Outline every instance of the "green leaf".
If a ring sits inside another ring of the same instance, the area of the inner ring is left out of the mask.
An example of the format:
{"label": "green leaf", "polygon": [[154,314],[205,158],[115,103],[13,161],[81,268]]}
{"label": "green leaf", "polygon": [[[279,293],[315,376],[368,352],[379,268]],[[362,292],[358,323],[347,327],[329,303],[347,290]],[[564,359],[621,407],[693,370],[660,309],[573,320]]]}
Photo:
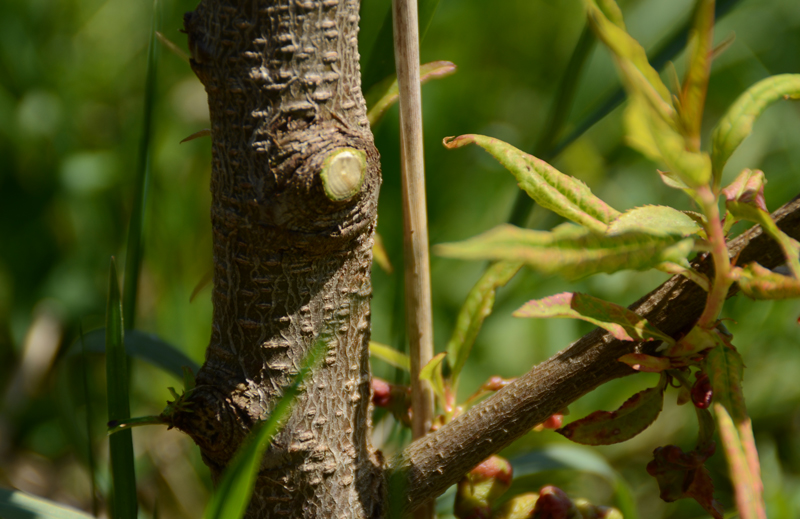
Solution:
{"label": "green leaf", "polygon": [[[590,24],[600,40],[610,49],[621,72],[624,84],[629,93],[642,95],[664,120],[672,120],[674,116],[674,110],[671,104],[671,95],[668,89],[661,80],[657,71],[650,65],[643,47],[625,31],[621,18],[612,22],[594,0],[584,0]],[[613,2],[606,0],[605,10],[609,12],[609,7]]]}
{"label": "green leaf", "polygon": [[382,270],[388,274],[393,274],[394,269],[389,258],[389,256],[384,246],[381,235],[375,232],[372,250],[374,263],[380,266]]}
{"label": "green leaf", "polygon": [[289,386],[284,388],[283,395],[271,412],[267,420],[254,427],[243,444],[225,469],[219,482],[204,512],[203,519],[239,519],[243,517],[249,503],[262,460],[263,454],[289,414],[303,382],[321,359],[327,346],[325,339],[319,338],[310,349],[299,372]]}
{"label": "green leaf", "polygon": [[[705,330],[697,326],[695,326],[683,337],[675,344],[667,348],[663,355],[674,358],[690,356],[700,352],[714,347],[717,340],[717,332]],[[664,349],[659,346],[659,350]]]}
{"label": "green leaf", "polygon": [[[691,188],[695,188],[706,184],[711,177],[711,160],[708,154],[688,151],[686,146],[686,142],[671,122],[658,113],[641,95],[633,94],[625,111],[626,139],[629,145],[655,161],[662,161],[669,167],[671,176],[676,177],[684,184]],[[672,187],[680,187],[679,184]]]}
{"label": "green leaf", "polygon": [[4,519],[95,519],[91,515],[55,502],[19,491],[4,488],[0,488],[0,516]]}
{"label": "green leaf", "polygon": [[580,293],[570,293],[566,292],[537,300],[531,300],[511,315],[515,317],[550,318],[571,318],[585,320],[606,330],[617,339],[625,341],[638,341],[661,340],[673,345],[674,340],[649,323],[645,318],[622,306]]}
{"label": "green leaf", "polygon": [[783,74],[769,77],[753,85],[738,98],[719,122],[712,132],[712,160],[715,183],[718,187],[725,164],[736,149],[751,132],[755,121],[769,105],[783,98],[800,98],[800,74]]}
{"label": "green leaf", "polygon": [[[106,367],[108,402],[108,422],[123,421],[130,418],[128,361],[123,340],[123,320],[118,279],[114,261],[112,257],[109,275],[109,291],[106,316]],[[137,519],[137,498],[134,459],[131,430],[126,430],[109,438],[112,491],[111,495],[114,518],[125,519]]]}
{"label": "green leaf", "polygon": [[714,12],[715,0],[698,0],[695,5],[694,22],[689,38],[688,51],[689,60],[687,73],[682,87],[679,114],[685,138],[693,151],[699,150],[702,119],[712,58],[713,42]]}
{"label": "green leaf", "polygon": [[743,293],[749,297],[759,300],[771,300],[796,298],[800,297],[800,282],[797,278],[785,276],[771,271],[755,263],[752,263],[742,269],[737,269],[734,271],[737,276],[737,282]]}
{"label": "green leaf", "polygon": [[401,352],[396,350],[390,346],[372,341],[370,341],[369,346],[370,355],[383,361],[395,367],[406,371],[410,371],[410,360],[408,356]]}
{"label": "green leaf", "polygon": [[507,225],[501,226],[463,242],[437,245],[433,250],[441,256],[465,259],[503,260],[513,262],[523,262],[533,269],[548,274],[559,274],[568,279],[577,279],[601,272],[610,273],[625,269],[646,270],[666,261],[682,262],[692,250],[693,240],[679,236],[654,236],[641,233],[629,233],[613,236],[600,235],[570,224],[557,227],[551,232],[529,230]]}
{"label": "green leaf", "polygon": [[668,377],[662,374],[658,385],[640,392],[628,399],[620,408],[613,412],[597,411],[556,431],[574,442],[586,445],[608,445],[622,442],[634,437],[643,431],[652,424],[660,413],[663,405],[663,394],[667,384]]}
{"label": "green leaf", "polygon": [[442,362],[447,352],[441,352],[435,356],[420,370],[419,379],[427,381],[430,383],[436,396],[440,403],[440,407],[447,412],[448,404],[446,394],[446,390],[442,373]]}
{"label": "green leaf", "polygon": [[156,100],[156,76],[159,54],[159,47],[157,39],[157,30],[160,23],[160,8],[157,1],[155,1],[148,48],[144,98],[142,131],[137,159],[133,205],[129,223],[124,281],[124,323],[129,330],[135,327],[136,307],[140,266],[143,253],[143,232],[148,184],[150,180],[150,168],[151,142],[153,130],[153,117]]}
{"label": "green leaf", "polygon": [[[389,108],[399,100],[399,89],[396,74],[388,77],[370,89],[365,98],[369,108],[367,116],[371,127],[375,127]],[[431,80],[450,76],[456,72],[456,64],[446,61],[436,61],[420,65],[420,84],[424,84]]]}
{"label": "green leaf", "polygon": [[639,232],[659,236],[675,235],[686,236],[699,233],[703,230],[692,218],[681,211],[668,206],[657,206],[649,205],[628,210],[615,219],[610,225],[606,234],[610,236],[618,235],[630,232]]}
{"label": "green leaf", "polygon": [[605,231],[609,223],[620,214],[600,199],[592,194],[589,188],[582,182],[557,170],[547,163],[497,139],[480,135],[470,134],[443,139],[444,145],[451,150],[473,143],[481,147],[492,155],[508,170],[515,176],[520,187],[528,193],[530,197],[543,207],[556,213],[595,232],[601,233]]}
{"label": "green leaf", "polygon": [[795,278],[800,279],[800,244],[778,228],[767,209],[764,197],[764,187],[766,180],[762,171],[756,170],[744,169],[736,179],[730,185],[723,189],[722,193],[726,199],[726,206],[729,212],[737,219],[745,219],[760,224],[763,230],[780,244],[787,260],[787,265]]}
{"label": "green leaf", "polygon": [[[179,378],[183,378],[183,367],[187,367],[196,373],[200,366],[176,347],[155,335],[137,330],[125,330],[125,349],[128,355],[144,360]],[[100,328],[84,334],[85,347],[88,352],[97,353],[105,353],[106,349],[106,328]],[[77,340],[69,349],[68,355],[80,354],[80,349]]]}
{"label": "green leaf", "polygon": [[744,365],[741,356],[732,345],[724,340],[716,330],[713,334],[716,340],[716,346],[710,350],[705,360],[704,371],[709,377],[713,392],[714,401],[723,405],[737,422],[746,418],[746,413],[742,388],[743,373]]}
{"label": "green leaf", "polygon": [[457,388],[459,375],[469,356],[472,347],[485,319],[491,312],[494,304],[496,289],[506,284],[521,268],[523,264],[516,262],[501,262],[491,264],[469,293],[458,315],[452,335],[448,343],[447,348],[451,368],[450,379],[454,393]]}

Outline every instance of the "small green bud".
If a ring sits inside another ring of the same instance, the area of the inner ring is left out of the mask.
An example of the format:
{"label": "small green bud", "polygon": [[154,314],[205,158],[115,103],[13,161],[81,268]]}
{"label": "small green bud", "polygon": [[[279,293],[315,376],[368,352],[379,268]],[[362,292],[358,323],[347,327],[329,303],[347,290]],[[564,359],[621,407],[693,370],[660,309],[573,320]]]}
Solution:
{"label": "small green bud", "polygon": [[340,148],[330,153],[324,160],[320,175],[325,194],[332,201],[344,201],[350,199],[360,191],[366,173],[366,157],[365,152],[351,148]]}
{"label": "small green bud", "polygon": [[529,519],[536,505],[539,495],[536,493],[525,493],[514,497],[502,505],[494,514],[493,519]]}

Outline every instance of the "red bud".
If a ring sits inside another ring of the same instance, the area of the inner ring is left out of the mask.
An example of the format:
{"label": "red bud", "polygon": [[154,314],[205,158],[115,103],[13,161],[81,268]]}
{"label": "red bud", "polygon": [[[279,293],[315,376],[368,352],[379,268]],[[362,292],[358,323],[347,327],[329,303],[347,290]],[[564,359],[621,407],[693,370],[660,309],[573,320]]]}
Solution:
{"label": "red bud", "polygon": [[696,381],[691,390],[691,398],[693,403],[697,408],[706,409],[710,406],[713,396],[713,392],[709,378],[707,374],[699,372],[695,372]]}

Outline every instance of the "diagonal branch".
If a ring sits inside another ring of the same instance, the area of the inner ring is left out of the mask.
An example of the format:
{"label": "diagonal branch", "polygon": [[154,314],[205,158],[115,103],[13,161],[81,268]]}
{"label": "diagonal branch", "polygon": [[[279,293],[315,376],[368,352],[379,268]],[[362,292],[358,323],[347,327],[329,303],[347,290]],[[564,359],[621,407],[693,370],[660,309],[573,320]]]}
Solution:
{"label": "diagonal branch", "polygon": [[[540,364],[508,386],[437,431],[414,442],[389,464],[388,477],[391,497],[390,509],[397,518],[411,511],[422,502],[439,495],[456,482],[469,470],[490,455],[499,451],[553,414],[602,384],[637,372],[616,359],[627,353],[646,352],[653,354],[659,342],[635,343],[616,340],[600,329],[596,329],[551,358]],[[706,294],[700,287],[682,276],[675,276],[629,307],[670,335],[677,337],[691,328],[701,314],[705,304]],[[784,262],[780,246],[755,226],[729,243],[729,253],[740,265],[755,261],[768,268],[773,268]],[[782,230],[794,238],[800,238],[800,195],[771,215]],[[692,264],[701,272],[708,273],[714,268],[708,256],[703,254]]]}

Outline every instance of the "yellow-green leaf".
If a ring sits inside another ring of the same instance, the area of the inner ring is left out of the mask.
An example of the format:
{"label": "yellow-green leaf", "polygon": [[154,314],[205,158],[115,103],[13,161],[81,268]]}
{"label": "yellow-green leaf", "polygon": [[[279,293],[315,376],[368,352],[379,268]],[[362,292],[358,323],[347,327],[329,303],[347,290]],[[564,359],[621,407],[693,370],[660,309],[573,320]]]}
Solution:
{"label": "yellow-green leaf", "polygon": [[547,274],[559,274],[568,279],[575,279],[602,272],[611,273],[624,269],[646,270],[666,261],[681,262],[692,252],[693,240],[676,235],[656,236],[640,233],[629,233],[613,236],[599,235],[571,224],[556,227],[552,232],[537,231],[518,228],[510,225],[503,225],[466,241],[435,246],[434,251],[441,256],[465,259],[499,260],[522,262],[534,269]]}
{"label": "yellow-green leaf", "polygon": [[760,300],[768,300],[796,298],[800,297],[800,281],[796,278],[782,275],[771,271],[755,263],[751,263],[742,269],[737,269],[733,272],[737,277],[737,282],[743,293],[749,297]]}
{"label": "yellow-green leaf", "polygon": [[446,410],[447,406],[447,401],[445,393],[445,388],[444,379],[442,373],[442,362],[447,352],[442,352],[433,357],[420,371],[419,379],[427,381],[430,383],[436,396],[439,401],[441,408]]}
{"label": "yellow-green leaf", "polygon": [[593,194],[584,183],[557,170],[547,163],[497,139],[480,135],[469,134],[444,139],[444,145],[449,149],[457,148],[473,143],[478,145],[488,152],[516,177],[519,186],[541,206],[558,214],[595,232],[604,232],[608,223],[612,221],[619,213]]}
{"label": "yellow-green leaf", "polygon": [[531,300],[511,315],[517,317],[540,318],[571,318],[584,320],[592,323],[610,332],[612,336],[620,340],[629,341],[638,341],[661,340],[671,344],[675,343],[673,339],[659,330],[643,317],[622,306],[581,293],[566,293],[551,296],[538,300]]}
{"label": "yellow-green leaf", "polygon": [[693,152],[699,150],[700,144],[700,131],[712,56],[714,17],[715,0],[698,0],[695,5],[694,22],[689,38],[688,52],[689,60],[688,69],[681,92],[680,111],[680,118],[686,140]]}
{"label": "yellow-green leaf", "polygon": [[[366,96],[366,101],[369,108],[367,115],[370,125],[374,127],[387,111],[399,98],[399,91],[396,74],[388,77],[370,89]],[[433,79],[446,77],[456,72],[456,65],[447,61],[436,61],[420,65],[420,83],[423,84]]]}
{"label": "yellow-green leaf", "polygon": [[395,367],[406,371],[410,371],[410,360],[408,356],[401,352],[389,346],[372,341],[370,341],[369,346],[370,355],[383,361]]}
{"label": "yellow-green leaf", "polygon": [[692,218],[683,212],[668,206],[649,206],[639,207],[626,211],[611,223],[606,234],[612,236],[632,232],[641,232],[657,236],[674,235],[688,236],[699,233],[702,229]]}
{"label": "yellow-green leaf", "polygon": [[491,265],[472,289],[468,295],[460,311],[451,337],[447,347],[451,369],[450,380],[455,392],[460,372],[465,364],[475,340],[485,318],[491,313],[495,298],[495,293],[497,288],[505,285],[522,267],[522,263],[501,261]]}
{"label": "yellow-green leaf", "polygon": [[783,74],[767,78],[753,85],[738,98],[719,122],[712,133],[712,160],[715,185],[719,185],[720,180],[724,166],[732,154],[741,143],[751,132],[755,119],[760,116],[768,106],[778,100],[785,98],[800,99],[800,74]]}

